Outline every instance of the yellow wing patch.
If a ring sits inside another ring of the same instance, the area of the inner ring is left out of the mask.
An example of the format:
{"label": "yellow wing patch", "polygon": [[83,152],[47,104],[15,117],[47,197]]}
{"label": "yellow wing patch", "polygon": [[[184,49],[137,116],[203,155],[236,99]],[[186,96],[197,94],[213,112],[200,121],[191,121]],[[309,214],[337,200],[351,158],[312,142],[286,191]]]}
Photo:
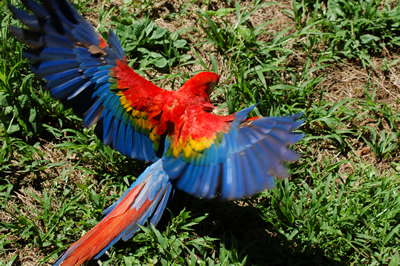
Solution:
{"label": "yellow wing patch", "polygon": [[134,119],[130,120],[135,124],[131,125],[134,126],[139,127],[141,133],[146,134],[154,144],[154,146],[157,150],[161,137],[156,133],[157,131],[157,127],[159,126],[155,126],[151,124],[148,118],[148,114],[146,112],[138,110],[133,109],[132,105],[131,104],[126,98],[122,91],[120,91],[116,94],[121,97],[120,98],[120,103],[124,108],[129,115]]}
{"label": "yellow wing patch", "polygon": [[204,137],[197,140],[195,140],[191,137],[186,141],[184,142],[181,137],[175,146],[173,142],[171,142],[170,150],[171,148],[173,151],[172,153],[175,159],[176,158],[183,152],[183,156],[186,158],[197,158],[197,156],[202,154],[205,149],[210,149],[211,145],[215,143],[216,136],[215,134],[210,138],[208,139]]}

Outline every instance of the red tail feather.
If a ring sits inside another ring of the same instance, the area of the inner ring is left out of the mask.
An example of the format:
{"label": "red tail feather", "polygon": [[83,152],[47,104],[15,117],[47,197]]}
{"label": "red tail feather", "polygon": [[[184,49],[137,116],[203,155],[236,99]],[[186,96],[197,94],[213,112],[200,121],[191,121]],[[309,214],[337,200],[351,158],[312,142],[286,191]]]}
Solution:
{"label": "red tail feather", "polygon": [[115,242],[127,235],[132,235],[137,229],[136,224],[142,224],[149,219],[153,224],[157,224],[165,207],[171,191],[171,185],[168,177],[162,168],[160,160],[149,167],[136,181],[131,187],[112,208],[109,214],[98,224],[83,237],[79,240],[71,245],[67,251],[61,256],[54,265],[79,265],[88,260],[94,257],[100,253],[100,255],[111,246]]}

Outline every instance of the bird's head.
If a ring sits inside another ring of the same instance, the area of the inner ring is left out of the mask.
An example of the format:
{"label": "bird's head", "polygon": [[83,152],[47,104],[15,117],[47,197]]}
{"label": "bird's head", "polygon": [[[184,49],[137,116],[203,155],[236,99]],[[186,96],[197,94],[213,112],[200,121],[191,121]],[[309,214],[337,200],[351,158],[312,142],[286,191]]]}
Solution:
{"label": "bird's head", "polygon": [[181,88],[180,90],[183,91],[187,91],[195,95],[202,96],[209,96],[217,84],[219,80],[220,76],[216,74],[211,72],[202,72],[197,74],[186,82]]}

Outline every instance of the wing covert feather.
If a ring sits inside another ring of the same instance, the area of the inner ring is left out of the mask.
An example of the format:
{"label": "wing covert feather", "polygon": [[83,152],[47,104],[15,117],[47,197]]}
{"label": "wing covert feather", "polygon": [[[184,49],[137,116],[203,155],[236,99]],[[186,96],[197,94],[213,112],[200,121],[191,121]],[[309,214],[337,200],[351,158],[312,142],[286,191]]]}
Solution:
{"label": "wing covert feather", "polygon": [[289,175],[283,163],[287,161],[296,161],[300,156],[287,147],[297,142],[304,136],[300,134],[293,134],[292,131],[298,128],[304,121],[297,121],[302,114],[285,117],[266,117],[246,120],[249,113],[254,107],[250,107],[239,112],[232,116],[223,117],[207,113],[203,118],[208,116],[210,120],[194,125],[189,123],[195,123],[197,119],[186,119],[182,132],[189,134],[185,138],[176,137],[177,141],[171,137],[167,137],[166,144],[166,151],[163,157],[163,167],[177,187],[197,197],[212,198],[219,194],[224,199],[231,200],[253,195],[267,188],[271,190],[275,185],[275,178],[285,178]]}

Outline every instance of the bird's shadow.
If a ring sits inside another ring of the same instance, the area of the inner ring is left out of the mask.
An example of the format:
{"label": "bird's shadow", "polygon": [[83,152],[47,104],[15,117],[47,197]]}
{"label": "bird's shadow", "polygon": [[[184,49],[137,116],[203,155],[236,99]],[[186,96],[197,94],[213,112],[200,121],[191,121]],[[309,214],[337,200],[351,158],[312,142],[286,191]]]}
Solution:
{"label": "bird's shadow", "polygon": [[[216,238],[224,245],[227,250],[236,250],[238,255],[238,261],[242,261],[246,258],[246,265],[341,265],[341,263],[330,258],[325,255],[323,250],[317,247],[304,249],[297,243],[293,241],[289,241],[271,224],[263,220],[258,209],[251,205],[243,204],[242,205],[232,202],[222,201],[218,199],[208,200],[197,199],[188,195],[183,192],[177,191],[172,202],[168,207],[170,211],[175,215],[179,214],[182,209],[190,210],[193,217],[198,217],[208,213],[207,218],[203,220],[197,225],[193,227],[195,236]],[[166,210],[157,228],[162,231],[169,225],[171,218],[171,214]],[[132,242],[119,241],[115,246],[119,251],[128,245],[132,245]],[[89,265],[95,265],[93,260]]]}
{"label": "bird's shadow", "polygon": [[293,241],[289,241],[270,223],[263,220],[260,210],[251,205],[241,202],[234,202],[222,201],[218,199],[208,200],[203,200],[194,198],[182,192],[178,192],[171,208],[174,213],[178,213],[183,207],[191,211],[194,216],[200,216],[207,212],[209,216],[194,228],[197,235],[218,238],[228,250],[235,249],[241,262],[246,257],[246,265],[342,265],[337,261],[325,256],[324,250],[317,247],[304,249]]}

